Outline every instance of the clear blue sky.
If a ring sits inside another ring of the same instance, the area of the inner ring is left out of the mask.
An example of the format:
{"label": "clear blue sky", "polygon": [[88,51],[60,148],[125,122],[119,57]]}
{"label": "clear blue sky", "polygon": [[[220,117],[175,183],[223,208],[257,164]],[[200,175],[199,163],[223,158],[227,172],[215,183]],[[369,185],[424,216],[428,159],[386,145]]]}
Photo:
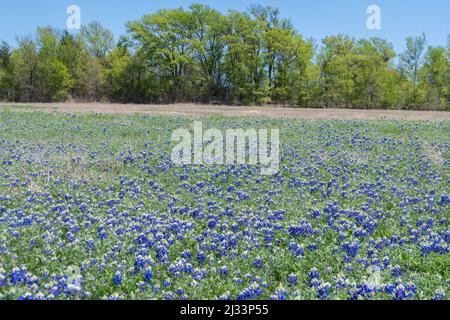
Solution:
{"label": "clear blue sky", "polygon": [[[14,0],[2,0],[0,6],[0,40],[6,40],[15,46],[15,35],[31,34],[39,26],[51,25],[60,29],[65,29],[67,19],[66,8],[73,3],[81,8],[83,25],[95,19],[114,32],[115,36],[125,33],[125,23],[162,8],[188,7],[193,2],[206,4],[225,13],[228,9],[246,10],[252,2],[279,8],[283,16],[291,19],[299,32],[307,38],[312,37],[319,40],[328,35],[336,34],[340,32],[357,37],[366,37],[377,36],[385,38],[393,43],[397,51],[403,50],[405,37],[409,35],[418,35],[425,31],[429,45],[447,45],[447,35],[450,31],[450,0],[291,0],[214,0],[207,1],[193,0]],[[381,8],[382,18],[382,30],[368,30],[366,26],[367,15],[366,10],[368,6],[374,4]]]}

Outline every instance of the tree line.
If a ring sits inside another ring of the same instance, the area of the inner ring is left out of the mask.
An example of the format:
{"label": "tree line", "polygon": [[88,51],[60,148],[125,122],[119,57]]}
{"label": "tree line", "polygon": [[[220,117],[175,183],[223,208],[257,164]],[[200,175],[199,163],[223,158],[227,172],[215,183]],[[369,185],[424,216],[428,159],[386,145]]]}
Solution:
{"label": "tree line", "polygon": [[127,33],[116,42],[112,33],[96,21],[84,26],[77,35],[49,27],[39,28],[35,34],[17,38],[17,47],[13,49],[4,41],[0,47],[0,100],[19,102],[57,102],[72,99],[82,101],[104,101],[128,103],[169,103],[186,102],[246,105],[279,104],[306,107],[384,108],[395,109],[437,109],[450,110],[450,35],[446,46],[427,47],[425,35],[406,38],[406,51],[397,55],[388,41],[380,38],[357,39],[341,34],[327,37],[318,45],[311,39],[304,39],[294,28],[290,20],[281,17],[278,9],[255,5],[245,12],[232,11],[223,14],[205,5],[195,4],[186,9],[162,10],[127,24]]}

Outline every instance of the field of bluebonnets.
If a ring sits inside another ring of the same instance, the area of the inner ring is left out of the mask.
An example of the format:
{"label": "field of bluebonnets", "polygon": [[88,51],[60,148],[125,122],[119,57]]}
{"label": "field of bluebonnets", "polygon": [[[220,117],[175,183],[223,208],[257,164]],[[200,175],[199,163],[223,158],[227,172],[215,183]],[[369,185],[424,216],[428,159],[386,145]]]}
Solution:
{"label": "field of bluebonnets", "polygon": [[366,122],[336,121],[316,121],[228,118],[204,118],[204,126],[218,128],[281,128],[282,159],[280,174],[261,177],[259,168],[248,166],[194,166],[176,167],[171,161],[172,144],[170,140],[173,129],[191,127],[193,120],[187,118],[111,115],[71,115],[4,111],[0,116],[0,299],[448,299],[450,292],[449,226],[450,210],[450,123],[388,121]]}

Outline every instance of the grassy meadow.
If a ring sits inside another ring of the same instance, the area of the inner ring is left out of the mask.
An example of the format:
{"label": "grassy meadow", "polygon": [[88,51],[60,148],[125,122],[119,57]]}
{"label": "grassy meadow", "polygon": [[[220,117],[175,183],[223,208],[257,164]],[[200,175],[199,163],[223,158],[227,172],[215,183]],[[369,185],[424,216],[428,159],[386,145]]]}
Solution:
{"label": "grassy meadow", "polygon": [[447,299],[450,293],[449,231],[450,205],[450,122],[296,120],[262,118],[202,117],[204,128],[279,128],[281,143],[281,172],[272,176],[261,176],[258,166],[176,166],[171,162],[172,132],[179,128],[191,128],[194,118],[134,115],[63,114],[4,110],[0,115],[0,299]]}

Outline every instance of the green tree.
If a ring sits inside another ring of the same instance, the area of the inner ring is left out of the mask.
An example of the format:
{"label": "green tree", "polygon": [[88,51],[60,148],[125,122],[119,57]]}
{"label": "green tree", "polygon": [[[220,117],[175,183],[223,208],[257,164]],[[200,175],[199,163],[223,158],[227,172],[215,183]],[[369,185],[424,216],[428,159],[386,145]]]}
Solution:
{"label": "green tree", "polygon": [[406,40],[407,49],[400,56],[400,67],[403,72],[405,72],[412,82],[412,102],[413,106],[417,107],[417,88],[419,81],[419,73],[422,63],[423,56],[425,52],[426,44],[426,38],[424,33],[422,36],[416,37],[408,37]]}
{"label": "green tree", "polygon": [[198,81],[201,101],[205,102],[209,102],[223,99],[224,89],[224,60],[226,48],[225,38],[226,32],[226,18],[220,13],[207,6],[198,4],[195,4],[190,7],[191,19],[191,35],[190,44],[192,48],[192,53],[195,63],[199,66],[200,72]]}
{"label": "green tree", "polygon": [[228,99],[231,103],[256,104],[262,104],[270,102],[270,90],[265,61],[263,42],[264,38],[263,30],[258,22],[254,20],[247,14],[233,11],[228,15],[228,30],[226,40],[228,49],[225,58],[225,66],[228,91]]}
{"label": "green tree", "polygon": [[448,72],[449,64],[446,56],[447,52],[445,47],[429,47],[426,55],[423,73],[424,75],[423,83],[426,87],[427,97],[427,103],[428,103],[437,107],[446,105],[446,98],[449,93],[449,89],[450,85],[448,77]]}
{"label": "green tree", "polygon": [[4,41],[3,40],[0,46],[0,68],[2,68],[4,69],[8,67],[10,63],[11,59],[11,51],[10,47],[8,43]]}
{"label": "green tree", "polygon": [[38,100],[36,88],[36,76],[37,72],[39,55],[37,43],[32,36],[18,37],[19,48],[13,54],[13,60],[16,70],[16,76],[14,80],[17,85],[18,89],[15,93],[15,99],[22,101],[31,101]]}
{"label": "green tree", "polygon": [[354,78],[354,94],[353,105],[362,108],[375,108],[381,106],[388,107],[392,107],[392,100],[386,99],[384,92],[391,89],[386,84],[393,85],[389,78],[392,74],[390,67],[391,60],[395,57],[392,44],[383,39],[377,38],[363,39],[356,42],[355,53],[353,58],[352,67],[354,71],[353,80]]}
{"label": "green tree", "polygon": [[50,27],[39,28],[37,34],[38,35],[37,42],[39,49],[37,71],[37,76],[38,100],[45,102],[58,101],[65,100],[69,95],[70,90],[74,83],[68,67],[60,60],[61,44],[61,34]]}
{"label": "green tree", "polygon": [[0,46],[0,99],[7,101],[11,100],[12,98],[14,83],[14,67],[12,61],[12,53],[10,47],[7,42],[3,41]]}
{"label": "green tree", "polygon": [[133,39],[146,55],[146,65],[158,71],[162,87],[169,88],[168,97],[169,100],[175,102],[187,101],[192,99],[195,92],[193,82],[196,78],[192,55],[192,45],[190,40],[192,36],[191,23],[191,14],[181,9],[173,10],[161,10],[154,14],[144,16],[141,20],[129,23],[127,27]]}
{"label": "green tree", "polygon": [[12,50],[4,41],[0,46],[0,99],[12,101],[62,101],[71,97],[77,100],[98,101],[104,99],[112,101],[143,103],[196,102],[252,105],[269,103],[295,105],[304,107],[391,108],[450,108],[450,34],[446,47],[425,47],[425,35],[406,38],[407,49],[399,57],[399,66],[394,66],[393,60],[396,55],[391,44],[381,38],[357,39],[341,34],[324,38],[318,49],[313,39],[305,40],[288,19],[284,19],[276,8],[253,4],[246,12],[233,11],[223,14],[206,5],[194,4],[187,9],[160,10],[127,24],[128,35],[120,37],[116,46],[113,34],[96,21],[83,27],[78,37],[49,27],[38,29],[35,35],[18,38],[17,48]]}
{"label": "green tree", "polygon": [[91,55],[86,44],[81,37],[76,37],[66,32],[64,32],[60,40],[57,52],[57,57],[67,68],[73,81],[73,85],[70,90],[70,96],[76,99],[81,99],[89,101],[96,101],[100,99],[102,94],[101,77],[101,72],[102,66],[100,61],[95,55]]}
{"label": "green tree", "polygon": [[304,41],[302,37],[295,31],[292,24],[289,20],[280,18],[280,13],[278,9],[257,5],[253,5],[250,10],[263,33],[262,49],[263,63],[263,67],[267,69],[267,74],[270,91],[270,100],[277,103],[286,103],[290,104],[305,100],[304,91],[298,92],[301,89],[305,89],[303,83],[306,77],[307,68],[313,56],[312,44]]}
{"label": "green tree", "polygon": [[114,49],[106,58],[108,67],[103,70],[103,77],[105,85],[105,89],[108,96],[112,101],[141,103],[150,102],[158,102],[162,89],[155,80],[155,76],[151,71],[152,69],[145,67],[145,55],[142,51],[136,52],[133,56],[125,45],[121,45]]}
{"label": "green tree", "polygon": [[73,84],[73,81],[67,68],[63,63],[55,58],[51,57],[40,63],[38,68],[39,80],[39,100],[43,102],[63,101],[68,97],[69,91]]}
{"label": "green tree", "polygon": [[447,105],[450,106],[450,88],[449,90],[450,84],[450,34],[448,34],[447,39],[447,50],[446,54],[447,60],[447,91],[448,89],[446,100]]}
{"label": "green tree", "polygon": [[101,23],[94,21],[85,26],[82,26],[80,32],[81,37],[86,44],[91,54],[101,61],[103,61],[108,53],[113,49],[114,45],[114,36],[111,31],[103,27]]}
{"label": "green tree", "polygon": [[323,45],[317,60],[321,69],[321,95],[323,103],[327,107],[350,107],[354,92],[355,80],[353,76],[352,63],[355,53],[355,43],[352,38],[339,34],[340,35],[327,37],[322,41]]}

